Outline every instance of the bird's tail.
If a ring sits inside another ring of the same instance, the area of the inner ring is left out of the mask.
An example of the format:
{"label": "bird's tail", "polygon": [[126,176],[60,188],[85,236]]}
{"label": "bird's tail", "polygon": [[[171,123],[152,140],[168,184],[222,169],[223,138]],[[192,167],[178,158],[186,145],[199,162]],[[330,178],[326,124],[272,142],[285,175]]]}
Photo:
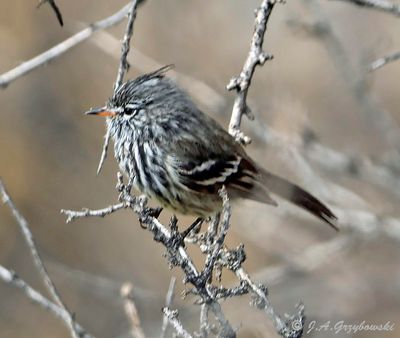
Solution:
{"label": "bird's tail", "polygon": [[268,190],[277,195],[289,201],[299,207],[304,209],[327,223],[336,230],[338,230],[336,224],[337,218],[327,206],[326,206],[315,197],[303,189],[285,179],[275,175],[261,168],[258,168],[262,178],[262,181]]}

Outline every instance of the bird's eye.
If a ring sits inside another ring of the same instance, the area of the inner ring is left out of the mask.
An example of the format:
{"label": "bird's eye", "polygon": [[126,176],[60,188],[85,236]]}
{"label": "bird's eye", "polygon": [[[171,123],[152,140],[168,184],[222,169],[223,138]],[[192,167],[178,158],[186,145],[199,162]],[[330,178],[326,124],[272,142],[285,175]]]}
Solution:
{"label": "bird's eye", "polygon": [[127,108],[124,110],[124,114],[128,116],[131,116],[136,114],[137,113],[137,109]]}

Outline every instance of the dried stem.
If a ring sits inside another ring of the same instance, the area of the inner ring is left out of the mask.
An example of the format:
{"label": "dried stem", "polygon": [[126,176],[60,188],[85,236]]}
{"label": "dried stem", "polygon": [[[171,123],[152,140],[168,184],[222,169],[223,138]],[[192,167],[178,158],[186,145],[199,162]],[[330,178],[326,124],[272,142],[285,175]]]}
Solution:
{"label": "dried stem", "polygon": [[52,297],[56,303],[68,313],[68,322],[72,336],[75,338],[79,337],[79,334],[76,330],[74,323],[74,318],[72,314],[71,314],[62,300],[53,282],[50,277],[44,264],[37,249],[33,235],[26,220],[23,216],[18,210],[8,194],[1,179],[0,180],[0,193],[3,203],[7,205],[10,209],[19,226],[26,243],[31,253],[36,267],[40,275],[43,280],[46,287]]}
{"label": "dried stem", "polygon": [[232,78],[227,86],[228,90],[236,89],[237,95],[234,104],[231,118],[229,126],[229,131],[231,135],[235,137],[238,142],[245,144],[247,144],[251,142],[250,138],[244,135],[240,130],[241,119],[244,114],[253,119],[246,101],[248,92],[255,69],[257,65],[263,65],[268,60],[272,59],[272,55],[266,53],[262,50],[265,32],[267,27],[267,23],[275,3],[275,0],[263,0],[261,5],[256,14],[254,33],[251,41],[250,50],[241,72],[239,76]]}

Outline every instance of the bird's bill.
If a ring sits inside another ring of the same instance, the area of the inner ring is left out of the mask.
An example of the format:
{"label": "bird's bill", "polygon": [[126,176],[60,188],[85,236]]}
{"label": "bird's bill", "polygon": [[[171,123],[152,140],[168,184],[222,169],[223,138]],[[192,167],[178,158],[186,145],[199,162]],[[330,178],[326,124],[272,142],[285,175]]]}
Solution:
{"label": "bird's bill", "polygon": [[88,110],[90,111],[85,112],[85,115],[93,115],[110,117],[114,116],[118,114],[118,111],[112,109],[108,107],[102,107],[100,108],[95,108]]}

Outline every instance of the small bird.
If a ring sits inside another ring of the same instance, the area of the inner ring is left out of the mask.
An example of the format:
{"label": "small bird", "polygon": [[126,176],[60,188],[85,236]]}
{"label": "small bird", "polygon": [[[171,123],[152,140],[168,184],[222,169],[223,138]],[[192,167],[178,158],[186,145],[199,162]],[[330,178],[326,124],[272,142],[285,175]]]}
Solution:
{"label": "small bird", "polygon": [[85,114],[107,116],[107,127],[114,142],[114,153],[120,168],[132,181],[135,188],[149,197],[157,200],[164,206],[182,214],[192,215],[204,219],[220,211],[223,204],[218,192],[224,185],[230,199],[245,198],[276,206],[277,204],[270,194],[275,194],[306,210],[335,228],[336,217],[329,208],[308,192],[287,180],[265,170],[247,155],[245,149],[216,121],[199,110],[190,97],[171,80],[164,76],[171,66],[166,66],[153,72],[140,76],[121,85],[107,103],[105,107],[90,110]]}

